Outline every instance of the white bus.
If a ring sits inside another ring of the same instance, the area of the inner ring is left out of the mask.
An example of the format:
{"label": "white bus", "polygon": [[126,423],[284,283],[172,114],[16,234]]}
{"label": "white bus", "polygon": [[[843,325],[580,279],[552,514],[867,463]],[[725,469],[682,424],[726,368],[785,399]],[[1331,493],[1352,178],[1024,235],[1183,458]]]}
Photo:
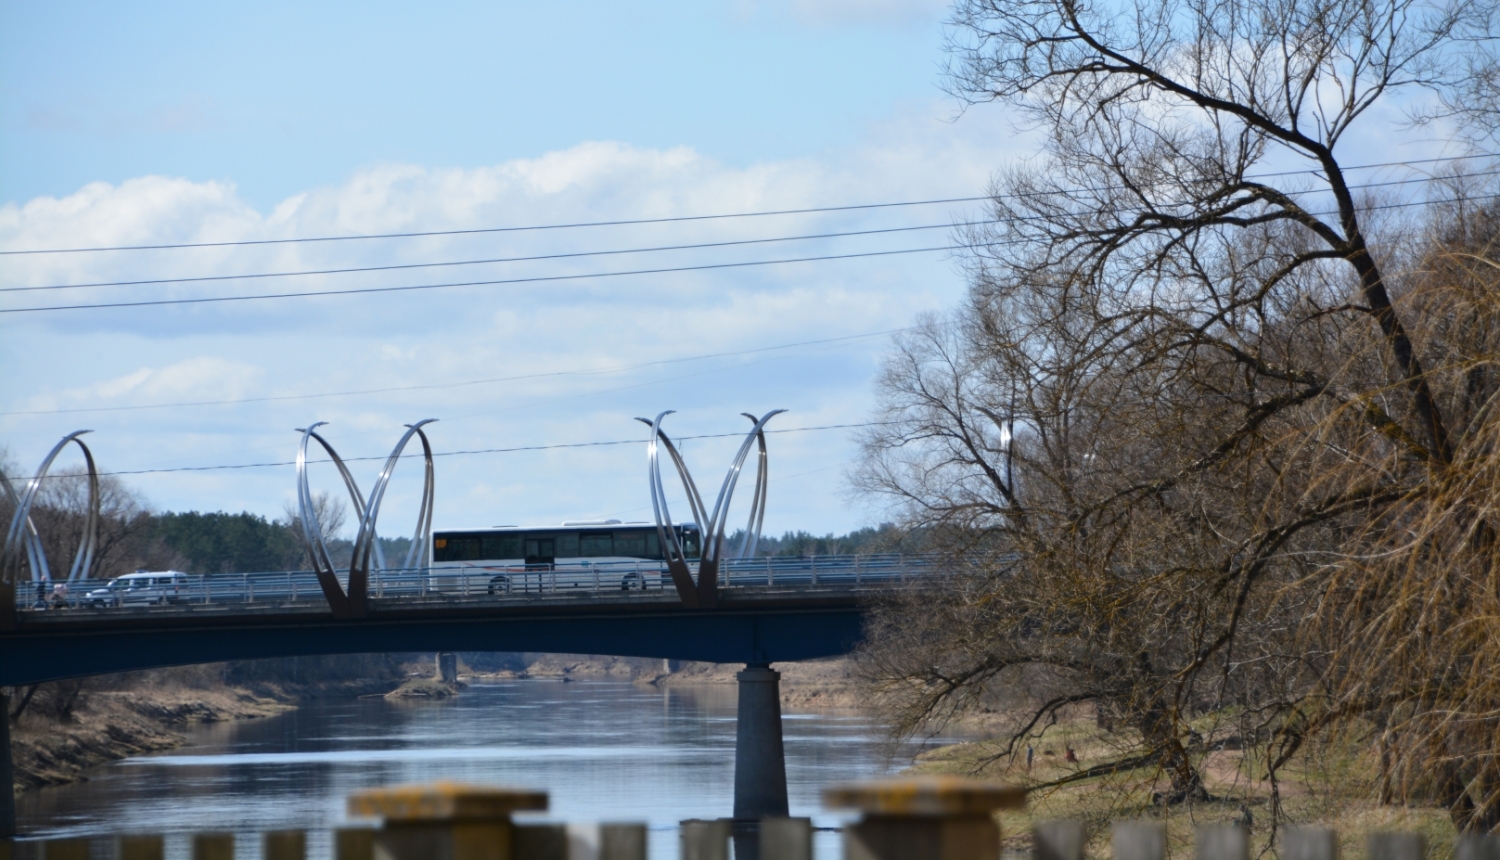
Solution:
{"label": "white bus", "polygon": [[[444,530],[432,532],[431,587],[442,592],[497,593],[593,589],[671,588],[671,580],[655,524],[606,521],[565,522],[559,526],[502,526],[485,529]],[[698,526],[690,523],[674,527],[690,562],[697,561],[702,550]]]}

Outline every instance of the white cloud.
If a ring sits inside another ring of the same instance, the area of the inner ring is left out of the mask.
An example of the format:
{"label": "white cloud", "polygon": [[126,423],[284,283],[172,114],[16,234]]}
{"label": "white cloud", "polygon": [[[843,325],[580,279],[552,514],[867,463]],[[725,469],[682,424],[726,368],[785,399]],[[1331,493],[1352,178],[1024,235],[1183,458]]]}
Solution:
{"label": "white cloud", "polygon": [[[258,402],[208,408],[0,416],[0,436],[23,461],[78,425],[96,428],[92,444],[106,469],[162,468],[286,460],[296,445],[292,428],[327,419],[329,436],[346,456],[384,457],[406,422],[437,416],[430,433],[439,452],[639,438],[634,416],[676,407],[671,426],[680,435],[741,431],[739,412],[791,407],[776,423],[787,428],[863,420],[883,340],[875,338],[666,364],[652,362],[868,333],[907,325],[915,311],[952,305],[964,287],[950,260],[927,255],[356,296],[0,317],[0,361],[13,383],[0,393],[0,412],[243,398]],[[1000,118],[948,123],[948,104],[911,105],[869,131],[865,145],[802,159],[730,167],[688,148],[650,149],[593,141],[531,158],[471,169],[379,164],[339,185],[305,190],[262,215],[238,197],[231,183],[148,177],[0,207],[0,248],[171,243],[481,228],[756,211],[976,194],[1004,155],[990,141],[1019,146]],[[947,225],[973,208],[945,206],[569,230],[149,252],[9,258],[4,285],[37,285],[481,259],[754,239],[909,225]],[[523,522],[634,511],[644,506],[643,451],[632,445],[529,453],[452,456],[439,461],[438,521]],[[0,306],[403,285],[696,265],[943,244],[950,231],[931,231],[660,253],[264,280],[205,282],[3,294]],[[859,524],[843,500],[834,469],[854,453],[846,433],[776,436],[769,528],[845,529]],[[258,511],[273,516],[292,492],[289,467],[228,472],[172,472],[131,478],[164,507]],[[708,477],[725,468],[734,440],[689,442],[688,459]],[[417,480],[403,471],[392,488],[387,533],[404,531]],[[403,388],[538,374],[538,378],[341,397],[290,400],[309,393]],[[368,483],[379,462],[359,462],[355,474]],[[773,476],[805,473],[782,490]]]}

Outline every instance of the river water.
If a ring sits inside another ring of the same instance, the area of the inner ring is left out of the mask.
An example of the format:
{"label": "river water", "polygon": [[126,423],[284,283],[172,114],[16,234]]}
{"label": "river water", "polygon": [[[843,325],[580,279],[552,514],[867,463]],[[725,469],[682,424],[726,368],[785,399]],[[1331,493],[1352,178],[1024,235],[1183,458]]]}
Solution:
{"label": "river water", "polygon": [[[329,857],[329,829],[344,823],[344,798],[364,787],[442,779],[540,788],[550,792],[551,810],[536,819],[563,821],[647,821],[652,860],[675,860],[678,852],[676,828],[681,819],[726,817],[732,810],[736,691],[732,684],[659,689],[626,683],[520,680],[473,685],[453,700],[396,702],[374,699],[316,702],[274,718],[210,725],[193,730],[189,745],[168,753],[125,760],[95,769],[87,782],[29,793],[18,798],[18,825],[29,836],[92,836],[126,832],[166,832],[168,860],[186,860],[190,832],[229,829],[237,832],[237,860],[258,859],[260,830],[308,829],[310,858]],[[791,815],[812,816],[817,827],[836,827],[846,819],[820,809],[820,789],[829,783],[878,776],[909,764],[911,749],[893,759],[882,746],[879,728],[864,717],[828,714],[785,714],[783,724]],[[817,857],[827,860],[841,856],[836,832],[816,834]]]}

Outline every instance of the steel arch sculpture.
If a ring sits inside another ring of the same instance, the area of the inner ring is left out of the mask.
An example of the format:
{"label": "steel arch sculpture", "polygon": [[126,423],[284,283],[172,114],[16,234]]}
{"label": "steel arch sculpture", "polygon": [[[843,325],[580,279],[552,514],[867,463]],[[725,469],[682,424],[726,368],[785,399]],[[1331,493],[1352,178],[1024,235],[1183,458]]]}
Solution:
{"label": "steel arch sculpture", "polygon": [[29,513],[56,458],[69,443],[76,444],[85,458],[88,487],[87,512],[82,536],[65,581],[71,583],[87,578],[92,566],[97,544],[100,513],[100,492],[98,471],[91,450],[79,437],[93,431],[79,430],[64,436],[47,454],[23,492],[17,493],[7,476],[0,472],[0,486],[14,508],[3,548],[0,552],[0,629],[14,629],[16,622],[15,599],[23,558],[28,564],[33,584],[52,582],[52,576],[41,539]]}
{"label": "steel arch sculpture", "polygon": [[[367,502],[344,462],[326,439],[315,431],[327,422],[317,422],[299,430],[303,435],[296,460],[297,470],[299,521],[312,566],[331,611],[338,618],[364,618],[369,612],[368,589],[372,559],[377,570],[387,568],[376,530],[380,506],[393,471],[412,435],[420,437],[424,455],[424,488],[415,531],[403,567],[410,570],[425,556],[426,543],[431,529],[435,481],[432,451],[429,440],[421,428],[437,419],[425,419],[409,426],[387,459]],[[338,470],[360,519],[347,578],[347,591],[339,579],[326,547],[307,476],[307,447],[313,439],[320,444]]]}
{"label": "steel arch sculpture", "polygon": [[[672,410],[663,411],[654,419],[636,418],[652,428],[648,444],[648,476],[659,539],[678,595],[685,607],[712,608],[717,604],[719,566],[723,556],[730,504],[751,445],[758,445],[757,476],[745,539],[738,553],[739,558],[752,556],[757,545],[764,517],[768,486],[768,460],[764,428],[771,418],[788,410],[776,409],[758,419],[751,413],[740,413],[751,421],[753,426],[732,462],[711,512],[706,506],[679,451],[661,428],[662,421]],[[672,521],[666,497],[659,452],[662,447],[666,450],[682,482],[691,512],[700,529],[702,544],[697,581],[693,579],[684,548]]]}

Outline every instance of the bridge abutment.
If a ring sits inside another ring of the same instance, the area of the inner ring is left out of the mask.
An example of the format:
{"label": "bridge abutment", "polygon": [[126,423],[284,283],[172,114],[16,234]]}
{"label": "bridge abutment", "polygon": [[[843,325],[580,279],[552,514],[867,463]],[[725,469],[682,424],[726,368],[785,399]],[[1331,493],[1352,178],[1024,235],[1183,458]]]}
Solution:
{"label": "bridge abutment", "polygon": [[10,737],[10,696],[0,687],[0,840],[11,839],[16,835],[15,805],[14,798],[14,778]]}

